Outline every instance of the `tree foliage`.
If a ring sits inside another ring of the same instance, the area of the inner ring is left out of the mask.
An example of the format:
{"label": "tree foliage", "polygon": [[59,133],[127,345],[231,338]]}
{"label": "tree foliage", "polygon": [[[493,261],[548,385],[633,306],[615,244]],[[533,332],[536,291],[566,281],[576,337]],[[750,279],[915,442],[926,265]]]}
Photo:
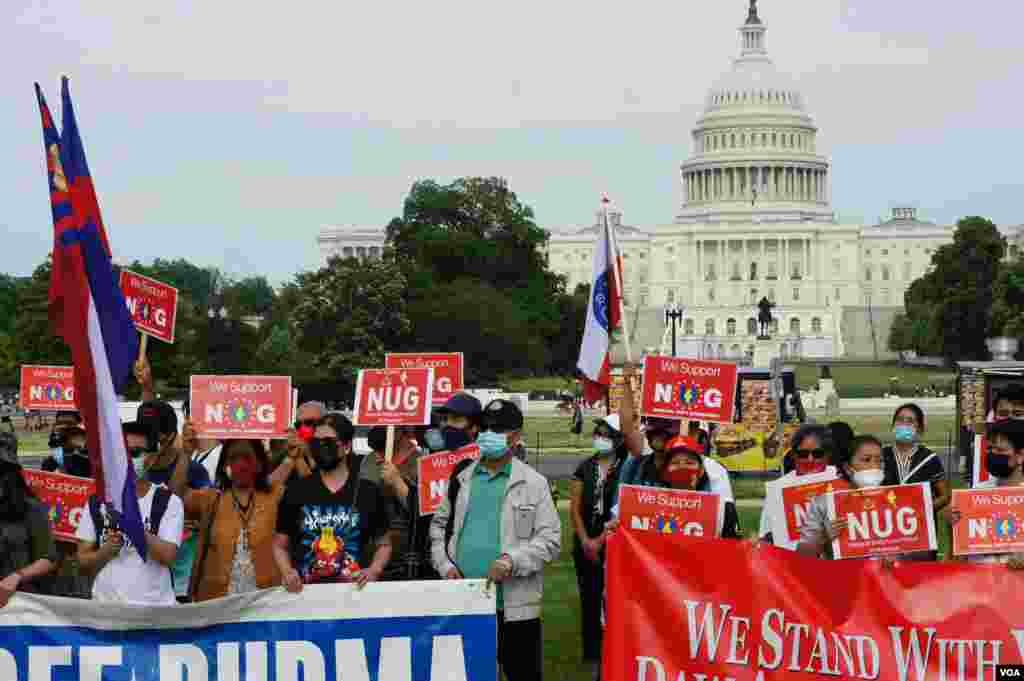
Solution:
{"label": "tree foliage", "polygon": [[407,312],[407,278],[393,258],[364,261],[334,258],[321,270],[297,275],[298,299],[292,314],[292,330],[296,348],[308,354],[314,368],[326,378],[347,386],[353,385],[358,369],[383,366],[385,353],[404,344],[412,327]]}
{"label": "tree foliage", "polygon": [[985,218],[973,216],[959,220],[952,244],[942,245],[933,255],[930,271],[910,285],[905,295],[908,322],[894,327],[896,338],[889,338],[890,346],[902,345],[921,354],[940,355],[951,361],[988,359],[985,341],[993,332],[1000,333],[1007,311],[997,304],[996,281],[1011,281],[1001,279],[1006,245],[995,224]]}

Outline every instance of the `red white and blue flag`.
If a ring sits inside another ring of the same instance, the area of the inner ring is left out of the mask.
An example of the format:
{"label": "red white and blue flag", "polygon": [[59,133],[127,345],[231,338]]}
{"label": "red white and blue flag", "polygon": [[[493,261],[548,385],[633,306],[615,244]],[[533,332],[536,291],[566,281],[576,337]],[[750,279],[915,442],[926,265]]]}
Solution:
{"label": "red white and blue flag", "polygon": [[622,304],[621,285],[622,261],[614,231],[609,220],[607,197],[602,202],[602,221],[594,250],[590,297],[588,304],[586,322],[577,366],[584,379],[584,400],[589,403],[597,402],[606,396],[611,381],[610,376],[609,359],[612,333],[622,325]]}
{"label": "red white and blue flag", "polygon": [[113,273],[110,250],[70,98],[67,78],[62,79],[63,132],[59,138],[39,85],[35,85],[41,111],[54,225],[53,266],[50,289],[50,317],[56,331],[70,347],[75,371],[75,388],[78,407],[87,426],[88,446],[98,494],[107,501],[114,520],[143,558],[146,554],[145,532],[137,498],[135,470],[128,459],[119,415],[117,393],[130,377],[139,348],[139,336]]}

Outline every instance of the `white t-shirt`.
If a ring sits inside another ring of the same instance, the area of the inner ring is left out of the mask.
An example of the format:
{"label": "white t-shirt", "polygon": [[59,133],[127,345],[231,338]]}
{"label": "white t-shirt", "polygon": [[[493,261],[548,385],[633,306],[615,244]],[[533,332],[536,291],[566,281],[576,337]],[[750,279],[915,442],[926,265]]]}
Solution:
{"label": "white t-shirt", "polygon": [[[772,532],[775,508],[766,499],[763,505],[760,520],[760,527],[758,536],[763,537]],[[797,477],[795,469],[783,476],[779,480],[791,480]],[[825,472],[832,475],[837,475],[836,467],[830,465],[826,467]]]}
{"label": "white t-shirt", "polygon": [[[145,605],[173,605],[177,603],[172,582],[170,568],[161,564],[152,558],[144,562],[126,536],[125,543],[117,557],[106,564],[95,578],[92,595],[95,601]],[[184,520],[183,504],[179,497],[171,495],[157,535],[160,539],[180,546]],[[103,538],[97,538],[91,513],[87,510],[81,516],[77,534],[79,540],[102,544]],[[146,530],[150,530],[150,513],[157,486],[151,485],[147,494],[139,499],[140,510],[145,522]]]}

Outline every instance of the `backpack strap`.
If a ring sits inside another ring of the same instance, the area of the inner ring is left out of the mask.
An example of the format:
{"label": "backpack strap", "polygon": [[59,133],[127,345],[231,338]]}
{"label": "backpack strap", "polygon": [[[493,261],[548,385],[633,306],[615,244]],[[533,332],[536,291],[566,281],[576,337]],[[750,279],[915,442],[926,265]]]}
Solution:
{"label": "backpack strap", "polygon": [[191,574],[188,594],[194,603],[198,587],[207,555],[209,550],[212,536],[212,528],[223,493],[218,491],[216,498],[212,507],[211,512],[204,527],[204,542],[199,554],[199,558]]}
{"label": "backpack strap", "polygon": [[150,532],[155,535],[158,535],[161,521],[168,507],[172,492],[162,485],[155,488],[155,493],[150,512]]}

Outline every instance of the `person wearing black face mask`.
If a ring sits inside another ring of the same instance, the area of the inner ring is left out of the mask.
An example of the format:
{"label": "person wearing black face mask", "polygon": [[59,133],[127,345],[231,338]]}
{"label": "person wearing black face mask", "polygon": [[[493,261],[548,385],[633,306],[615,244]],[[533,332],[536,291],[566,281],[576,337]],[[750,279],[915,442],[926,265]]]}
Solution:
{"label": "person wearing black face mask", "polygon": [[17,439],[12,433],[0,432],[0,608],[4,607],[16,591],[39,593],[45,590],[40,579],[52,572],[58,559],[56,547],[50,529],[47,508],[35,500],[22,475],[17,453]]}
{"label": "person wearing black face mask", "polygon": [[40,466],[42,470],[49,472],[66,472],[61,469],[65,466],[64,451],[66,444],[67,431],[71,429],[81,429],[82,419],[78,412],[58,412],[55,418],[54,427],[49,436],[48,445],[51,454],[44,459]]}
{"label": "person wearing black face mask", "polygon": [[[52,595],[87,599],[91,597],[93,583],[93,576],[80,569],[77,554],[77,542],[55,539],[58,552],[58,562],[52,578]],[[92,468],[87,447],[87,433],[79,427],[68,427],[62,431],[62,462],[56,472],[87,479],[92,477]]]}
{"label": "person wearing black face mask", "polygon": [[351,465],[354,426],[341,414],[329,414],[317,428],[308,445],[317,468],[313,474],[294,482],[288,487],[280,504],[273,550],[275,561],[283,578],[283,584],[289,592],[298,593],[306,583],[354,582],[361,587],[380,578],[392,554],[392,543],[386,499],[378,485],[360,477],[358,469]]}
{"label": "person wearing black face mask", "polygon": [[456,393],[437,412],[442,420],[442,427],[440,433],[443,440],[444,450],[453,451],[470,444],[475,441],[479,433],[483,409],[479,400],[468,393]]}

